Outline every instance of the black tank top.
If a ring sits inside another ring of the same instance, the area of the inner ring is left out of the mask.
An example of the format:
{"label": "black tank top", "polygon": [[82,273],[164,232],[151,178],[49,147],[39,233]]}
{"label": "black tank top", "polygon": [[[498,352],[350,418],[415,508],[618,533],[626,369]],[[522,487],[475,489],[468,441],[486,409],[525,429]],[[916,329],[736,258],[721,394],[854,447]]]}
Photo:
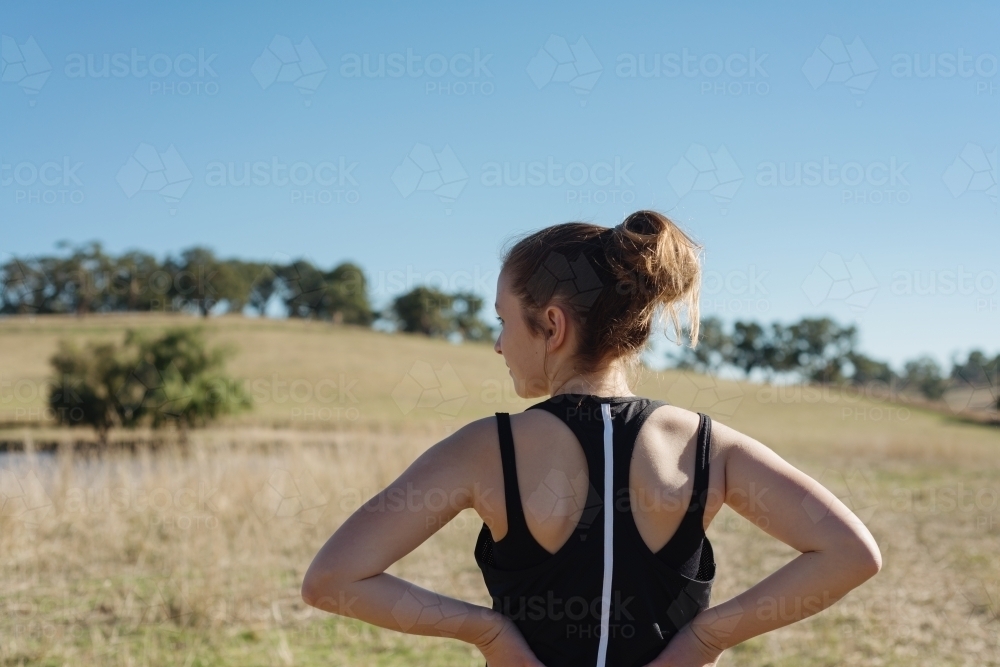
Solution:
{"label": "black tank top", "polygon": [[[512,619],[539,660],[548,667],[639,667],[655,659],[678,630],[708,605],[715,572],[713,549],[702,527],[708,489],[711,419],[701,413],[692,496],[680,526],[662,549],[654,553],[644,543],[633,519],[629,493],[629,467],[637,434],[647,417],[665,402],[640,397],[607,397],[579,394],[559,394],[527,409],[543,409],[562,419],[573,431],[584,451],[588,465],[589,487],[585,509],[571,536],[555,554],[550,554],[530,534],[524,517],[516,475],[513,441],[508,413],[497,413],[508,529],[503,539],[496,543],[484,522],[474,551],[493,602],[492,608]],[[605,513],[604,497],[612,496],[614,512]]]}

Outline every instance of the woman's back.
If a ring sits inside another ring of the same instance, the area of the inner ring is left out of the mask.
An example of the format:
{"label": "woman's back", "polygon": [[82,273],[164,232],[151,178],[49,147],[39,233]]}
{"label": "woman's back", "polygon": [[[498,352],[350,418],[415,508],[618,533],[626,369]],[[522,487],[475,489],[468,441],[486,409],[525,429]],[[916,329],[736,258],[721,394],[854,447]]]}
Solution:
{"label": "woman's back", "polygon": [[[834,495],[758,441],[699,414],[630,394],[629,371],[639,368],[658,314],[683,338],[680,307],[687,311],[692,348],[698,343],[701,248],[663,214],[638,210],[613,229],[580,222],[554,225],[526,235],[503,253],[495,306],[502,327],[493,349],[504,358],[518,397],[550,397],[522,413],[475,420],[426,450],[390,485],[349,518],[318,552],[303,581],[303,599],[312,605],[413,634],[453,637],[474,644],[493,665],[641,667],[659,657],[663,664],[715,664],[723,649],[816,612],[880,570],[882,560],[870,531]],[[492,610],[429,591],[384,572],[466,508],[476,509],[484,523],[473,552],[493,601]],[[704,531],[723,503],[802,554],[741,595],[708,608],[715,571],[714,553]],[[770,612],[787,601],[793,612],[778,616]]]}
{"label": "woman's back", "polygon": [[[494,608],[515,620],[535,654],[547,665],[597,664],[640,665],[656,656],[680,627],[707,605],[715,568],[714,557],[704,529],[720,506],[705,500],[723,498],[724,471],[711,476],[710,419],[648,398],[558,394],[509,419],[498,413],[496,457],[483,473],[483,497],[489,499],[478,509],[485,522],[474,552],[494,601]],[[616,511],[609,518],[602,510],[609,491]]]}

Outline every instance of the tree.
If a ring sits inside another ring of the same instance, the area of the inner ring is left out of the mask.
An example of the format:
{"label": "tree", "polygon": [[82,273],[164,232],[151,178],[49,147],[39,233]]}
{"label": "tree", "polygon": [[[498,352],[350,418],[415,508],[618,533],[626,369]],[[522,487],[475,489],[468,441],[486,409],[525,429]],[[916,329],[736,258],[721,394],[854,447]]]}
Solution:
{"label": "tree", "polygon": [[953,361],[950,375],[951,379],[964,382],[975,387],[991,386],[998,386],[998,373],[1000,373],[1000,354],[991,359],[980,350],[972,350],[964,362]]}
{"label": "tree", "polygon": [[130,251],[113,260],[102,304],[102,309],[114,311],[148,311],[166,308],[173,280],[173,276],[163,269],[154,256],[140,251]]}
{"label": "tree", "polygon": [[903,377],[905,386],[917,391],[925,397],[932,400],[937,400],[943,397],[947,388],[947,384],[942,375],[940,367],[934,359],[925,355],[905,363]]}
{"label": "tree", "polygon": [[779,344],[781,327],[776,323],[770,327],[770,332],[758,323],[737,321],[734,326],[729,353],[731,363],[741,369],[747,378],[755,368],[767,371],[769,376],[774,371],[781,357]]}
{"label": "tree", "polygon": [[54,285],[38,261],[18,258],[9,259],[2,267],[3,277],[2,291],[3,303],[0,312],[11,314],[37,314],[52,312],[51,302],[57,295]]}
{"label": "tree", "polygon": [[964,363],[953,360],[950,378],[952,383],[963,383],[975,388],[987,388],[992,396],[991,408],[1000,410],[1000,353],[991,359],[980,350],[972,350]]}
{"label": "tree", "polygon": [[325,275],[327,290],[323,306],[324,314],[328,314],[334,322],[369,326],[376,319],[368,299],[366,279],[360,267],[350,262],[344,262]]}
{"label": "tree", "polygon": [[225,348],[207,349],[201,329],[172,328],[155,337],[129,329],[122,345],[89,343],[83,350],[64,340],[51,360],[55,374],[48,401],[59,424],[69,426],[90,426],[96,429],[100,444],[106,444],[109,430],[116,427],[131,428],[145,424],[155,429],[174,424],[184,441],[189,429],[206,424],[224,414],[249,409],[252,404],[242,385],[224,374],[223,367],[232,350]]}
{"label": "tree", "polygon": [[853,369],[850,378],[850,383],[857,386],[866,385],[877,382],[889,385],[896,379],[896,375],[888,364],[870,358],[859,352],[851,350],[847,355],[847,360]]}
{"label": "tree", "polygon": [[446,337],[453,329],[453,320],[451,314],[454,297],[431,287],[419,286],[393,300],[392,309],[400,329],[405,332],[420,333],[434,337]]}
{"label": "tree", "polygon": [[57,352],[49,359],[55,373],[49,388],[48,404],[58,424],[68,426],[90,426],[95,429],[100,445],[106,444],[109,430],[114,427],[135,426],[134,414],[126,414],[116,396],[119,387],[123,386],[128,373],[129,363],[115,345],[106,343],[88,343],[83,350],[69,341],[60,340]]}
{"label": "tree", "polygon": [[169,297],[180,307],[195,307],[202,316],[207,316],[213,307],[221,301],[229,299],[244,301],[250,285],[244,285],[238,273],[227,268],[225,264],[217,259],[213,251],[207,247],[196,246],[183,251],[179,260],[169,259],[164,265],[173,276]]}
{"label": "tree", "polygon": [[281,268],[266,264],[245,262],[240,265],[250,286],[247,297],[247,303],[262,316],[266,313],[267,306],[271,298],[279,292],[281,285],[281,280],[279,274]]}
{"label": "tree", "polygon": [[[57,305],[52,312],[71,312],[81,315],[100,310],[112,271],[112,259],[105,254],[100,243],[92,242],[74,248],[68,257],[48,257],[40,259],[44,271],[55,288]],[[69,242],[64,241],[57,244],[57,248],[69,248]]]}
{"label": "tree", "polygon": [[281,295],[290,317],[309,318],[319,319],[323,309],[323,301],[326,294],[326,281],[323,272],[306,260],[301,259],[295,261],[288,265],[279,269],[279,275],[281,279]]}
{"label": "tree", "polygon": [[228,312],[240,313],[249,301],[253,277],[245,267],[243,262],[234,259],[217,262],[214,267],[214,272],[207,277],[214,293],[214,304],[222,300],[226,303]]}
{"label": "tree", "polygon": [[472,292],[459,292],[454,294],[451,308],[454,327],[464,340],[492,342],[495,334],[493,327],[479,317],[479,313],[483,307],[484,303],[482,298]]}
{"label": "tree", "polygon": [[857,332],[855,325],[843,327],[827,317],[821,318],[805,318],[787,327],[781,327],[778,331],[781,338],[777,355],[779,370],[790,370],[799,372],[806,380],[826,383],[843,381],[848,363],[848,354],[855,348]]}
{"label": "tree", "polygon": [[697,370],[703,372],[712,372],[718,370],[732,358],[732,339],[725,331],[721,320],[714,316],[704,317],[700,322],[698,344],[694,347],[683,346],[674,354],[668,353],[668,358],[673,360],[675,368]]}

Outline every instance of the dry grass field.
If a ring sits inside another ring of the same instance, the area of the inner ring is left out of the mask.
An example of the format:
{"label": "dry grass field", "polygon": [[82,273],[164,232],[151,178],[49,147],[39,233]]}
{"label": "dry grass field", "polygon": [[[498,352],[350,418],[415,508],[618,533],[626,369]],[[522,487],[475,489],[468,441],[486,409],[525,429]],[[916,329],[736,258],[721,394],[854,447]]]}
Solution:
{"label": "dry grass field", "polygon": [[[423,450],[462,424],[497,411],[518,412],[530,403],[514,397],[503,360],[487,345],[460,345],[305,322],[220,318],[207,321],[209,340],[238,349],[228,369],[252,386],[257,408],[193,434],[188,450],[169,447],[88,457],[69,451],[76,434],[53,428],[43,411],[48,358],[62,335],[80,340],[119,338],[127,326],[154,328],[193,321],[166,316],[0,319],[0,442],[26,443],[28,451],[0,455],[0,665],[421,665],[470,667],[483,665],[476,649],[456,641],[400,634],[309,608],[298,597],[301,579],[315,551],[353,510],[393,479]],[[723,655],[720,665],[775,666],[821,665],[1000,666],[1000,429],[846,393],[726,382],[680,372],[648,373],[633,391],[703,412],[756,438],[832,490],[864,520],[880,545],[885,566],[877,576],[822,613],[735,647]],[[487,606],[490,600],[472,555],[479,518],[467,510],[388,571],[425,587]],[[709,528],[719,567],[712,601],[734,596],[776,569],[796,553],[726,507]],[[57,453],[31,453],[34,445],[63,442]]]}

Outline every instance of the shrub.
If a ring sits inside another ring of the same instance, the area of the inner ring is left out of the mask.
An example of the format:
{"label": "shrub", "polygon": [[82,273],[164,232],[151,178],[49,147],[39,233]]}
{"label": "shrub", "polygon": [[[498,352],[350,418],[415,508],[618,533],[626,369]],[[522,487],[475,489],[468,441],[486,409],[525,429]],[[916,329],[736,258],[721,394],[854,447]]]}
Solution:
{"label": "shrub", "polygon": [[134,428],[144,424],[156,429],[174,425],[184,441],[189,428],[205,425],[222,415],[248,409],[253,405],[242,385],[224,374],[225,361],[232,353],[232,349],[207,349],[201,329],[171,328],[156,337],[129,330],[122,345],[89,343],[82,349],[69,341],[61,341],[57,353],[50,359],[55,374],[48,401],[58,424],[69,426],[88,426],[94,428],[101,444],[105,444],[111,428]]}

